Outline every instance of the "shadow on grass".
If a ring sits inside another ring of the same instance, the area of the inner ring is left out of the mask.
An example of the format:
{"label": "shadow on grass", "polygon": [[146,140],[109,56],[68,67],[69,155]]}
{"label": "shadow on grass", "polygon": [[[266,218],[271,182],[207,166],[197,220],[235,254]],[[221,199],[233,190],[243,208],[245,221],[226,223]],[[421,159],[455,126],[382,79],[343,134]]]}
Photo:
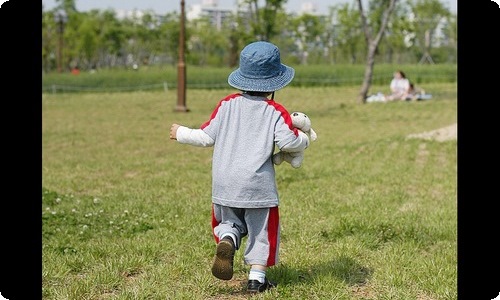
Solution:
{"label": "shadow on grass", "polygon": [[[351,258],[346,256],[342,256],[325,262],[310,266],[304,269],[299,269],[287,266],[283,264],[273,267],[268,270],[268,278],[276,282],[278,287],[290,287],[296,285],[309,285],[326,277],[333,277],[339,279],[349,286],[354,287],[359,287],[364,286],[374,271],[361,265]],[[246,274],[240,274],[229,281],[218,281],[217,287],[216,296],[206,300],[217,300],[230,299],[234,300],[245,299],[253,295],[246,292],[247,281],[248,279]]]}
{"label": "shadow on grass", "polygon": [[269,270],[269,276],[276,279],[279,285],[286,286],[307,283],[311,283],[322,277],[334,277],[351,286],[365,284],[372,274],[373,270],[361,265],[351,258],[346,256],[342,256],[325,262],[311,266],[306,269],[298,269],[283,265],[276,266],[276,267]]}

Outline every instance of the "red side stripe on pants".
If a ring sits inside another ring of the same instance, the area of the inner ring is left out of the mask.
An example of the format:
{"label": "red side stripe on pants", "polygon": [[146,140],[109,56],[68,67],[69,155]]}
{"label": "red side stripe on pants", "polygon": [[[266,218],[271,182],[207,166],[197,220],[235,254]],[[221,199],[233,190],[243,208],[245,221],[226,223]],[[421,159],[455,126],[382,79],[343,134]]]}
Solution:
{"label": "red side stripe on pants", "polygon": [[212,228],[212,232],[216,243],[218,244],[219,242],[219,238],[215,235],[214,230],[215,227],[219,225],[219,222],[216,220],[214,212],[214,206],[212,203],[212,207],[211,214],[212,218],[211,222]]}
{"label": "red side stripe on pants", "polygon": [[276,261],[277,249],[278,238],[279,222],[279,212],[278,207],[272,207],[269,212],[268,229],[268,239],[270,243],[270,250],[268,259],[267,266],[271,266],[275,265]]}

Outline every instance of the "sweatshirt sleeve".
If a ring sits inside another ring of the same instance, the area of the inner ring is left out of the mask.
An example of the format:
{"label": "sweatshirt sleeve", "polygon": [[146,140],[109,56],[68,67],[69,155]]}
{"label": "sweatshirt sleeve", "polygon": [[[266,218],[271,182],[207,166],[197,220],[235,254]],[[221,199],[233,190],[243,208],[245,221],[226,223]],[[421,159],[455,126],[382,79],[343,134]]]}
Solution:
{"label": "sweatshirt sleeve", "polygon": [[192,129],[184,126],[180,126],[177,131],[176,136],[177,134],[177,141],[182,144],[187,144],[199,147],[209,147],[214,145],[214,140],[207,134],[201,129]]}
{"label": "sweatshirt sleeve", "polygon": [[278,115],[277,120],[275,124],[275,142],[280,151],[287,152],[300,152],[306,149],[309,145],[309,138],[307,134],[293,126],[292,118],[289,113],[282,105],[277,103],[273,101],[268,102],[273,105]]}
{"label": "sweatshirt sleeve", "polygon": [[280,150],[286,152],[299,152],[305,150],[309,145],[309,137],[303,132],[299,130],[298,129],[298,134],[297,138],[280,147]]}

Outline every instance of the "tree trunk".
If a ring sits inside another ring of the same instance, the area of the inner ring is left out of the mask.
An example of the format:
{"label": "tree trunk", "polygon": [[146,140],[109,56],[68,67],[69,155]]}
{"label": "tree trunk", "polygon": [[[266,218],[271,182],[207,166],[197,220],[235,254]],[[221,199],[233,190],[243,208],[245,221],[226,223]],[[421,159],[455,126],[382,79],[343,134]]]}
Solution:
{"label": "tree trunk", "polygon": [[364,78],[360,92],[358,96],[358,103],[363,104],[366,102],[367,95],[370,87],[373,75],[373,68],[375,61],[376,45],[373,45],[373,43],[370,43],[367,58],[367,62],[365,67]]}
{"label": "tree trunk", "polygon": [[386,10],[384,11],[380,28],[376,36],[374,38],[372,35],[372,31],[369,27],[368,22],[363,10],[362,1],[358,0],[358,5],[360,12],[362,26],[365,36],[365,40],[368,46],[367,58],[364,77],[361,89],[358,95],[358,103],[362,104],[366,103],[366,98],[371,84],[376,51],[389,21],[391,13],[394,9],[397,0],[391,0]]}

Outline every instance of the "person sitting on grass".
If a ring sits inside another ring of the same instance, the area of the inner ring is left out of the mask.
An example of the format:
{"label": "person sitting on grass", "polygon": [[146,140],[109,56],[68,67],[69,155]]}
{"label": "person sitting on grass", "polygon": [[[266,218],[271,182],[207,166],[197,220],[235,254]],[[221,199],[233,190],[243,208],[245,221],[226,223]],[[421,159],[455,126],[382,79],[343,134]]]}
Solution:
{"label": "person sitting on grass", "polygon": [[410,83],[406,76],[404,72],[400,70],[396,71],[393,75],[394,76],[392,80],[391,81],[390,86],[391,94],[385,97],[386,102],[387,101],[402,100],[405,101],[408,96],[409,91],[410,87]]}
{"label": "person sitting on grass", "polygon": [[410,87],[408,92],[408,96],[406,98],[407,101],[415,101],[431,99],[432,97],[432,95],[430,94],[426,94],[424,89],[415,88],[414,84],[410,82]]}

